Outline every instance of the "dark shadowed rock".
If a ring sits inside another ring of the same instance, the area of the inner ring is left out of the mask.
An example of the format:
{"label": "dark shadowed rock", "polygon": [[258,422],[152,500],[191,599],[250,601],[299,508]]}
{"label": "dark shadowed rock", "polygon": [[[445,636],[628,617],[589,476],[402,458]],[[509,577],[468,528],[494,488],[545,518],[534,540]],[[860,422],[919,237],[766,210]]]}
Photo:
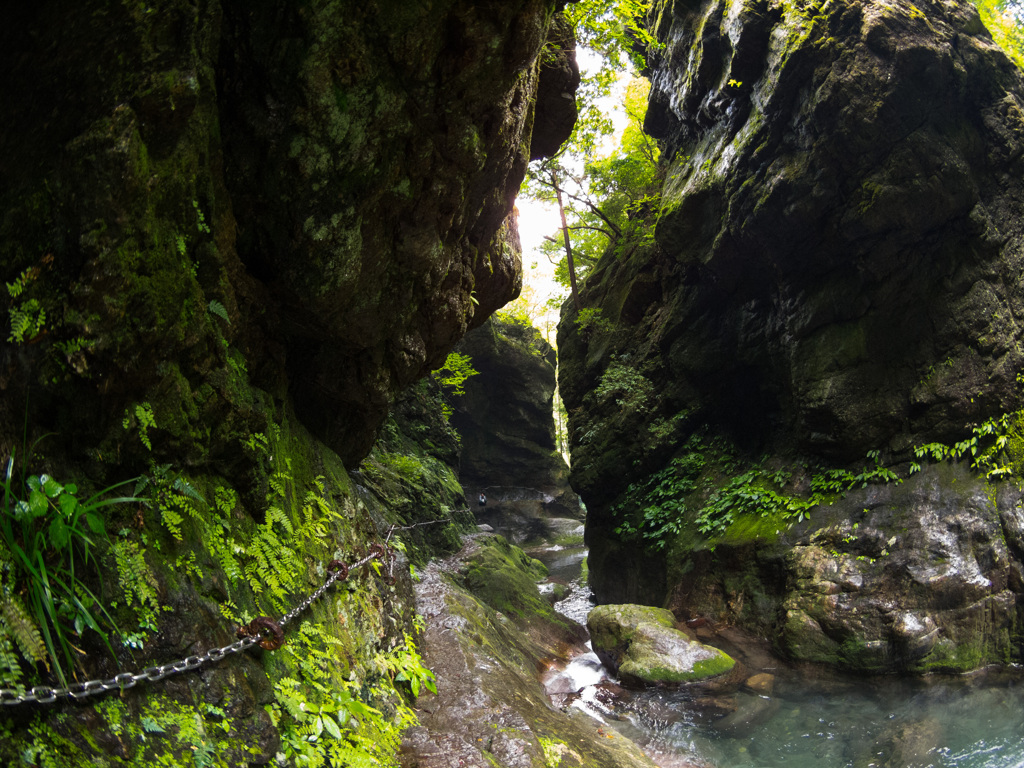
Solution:
{"label": "dark shadowed rock", "polygon": [[[647,549],[621,525],[624,494],[661,470],[673,472],[671,459],[690,456],[689,437],[727,441],[750,467],[796,466],[784,494],[807,494],[816,466],[853,466],[872,450],[907,479],[914,446],[970,439],[975,426],[1019,408],[1024,306],[1024,78],[987,34],[970,2],[913,4],[899,0],[811,4],[757,0],[743,2],[656,2],[648,21],[660,44],[648,51],[652,88],[646,127],[665,147],[662,209],[650,218],[656,240],[622,261],[609,252],[592,271],[581,293],[585,306],[600,308],[609,326],[580,333],[568,304],[559,330],[560,388],[570,415],[573,484],[588,507],[591,583],[601,601],[651,603],[740,623],[797,658],[874,671],[967,668],[1019,659],[1023,582],[1017,491],[949,467],[910,476],[905,483],[852,493],[829,511],[813,509],[809,521],[753,513],[718,538],[695,521],[703,504],[741,471],[724,464],[676,495],[679,532],[663,550]],[[644,408],[619,408],[607,381],[630,381],[650,394]],[[1010,419],[1004,465],[1020,468],[1020,422]],[[657,482],[632,503],[640,512],[664,502]]]}
{"label": "dark shadowed rock", "polygon": [[[654,73],[648,129],[664,140],[672,159],[655,237],[667,256],[687,274],[671,300],[662,337],[666,365],[679,393],[694,392],[693,405],[737,426],[746,419],[769,440],[785,439],[800,448],[851,460],[880,445],[895,447],[961,436],[965,424],[1017,405],[1021,299],[1020,157],[1024,148],[1024,83],[1019,72],[990,40],[970,2],[928,4],[926,12],[905,1],[833,3],[822,10],[779,2],[662,4],[654,30],[667,47],[651,56]],[[689,60],[701,65],[683,71],[671,62]]]}
{"label": "dark shadowed rock", "polygon": [[580,515],[579,504],[568,484],[568,467],[556,447],[552,409],[555,386],[555,352],[534,327],[491,317],[483,326],[470,332],[459,344],[458,352],[469,355],[478,374],[466,380],[464,395],[456,399],[452,421],[462,438],[460,477],[467,490],[483,489],[488,496],[490,508],[500,503],[522,506],[524,515]]}
{"label": "dark shadowed rock", "polygon": [[[556,12],[552,3],[526,0],[483,7],[474,2],[264,3],[164,1],[147,12],[61,3],[19,8],[2,34],[5,108],[0,127],[4,183],[1,257],[10,281],[28,269],[33,277],[22,300],[37,300],[49,319],[29,350],[3,359],[5,388],[20,390],[46,368],[45,389],[31,399],[47,429],[95,443],[116,439],[125,407],[146,400],[154,405],[162,447],[196,464],[238,449],[234,431],[258,431],[265,425],[245,392],[246,378],[279,398],[290,397],[301,419],[350,464],[366,455],[394,394],[439,365],[461,336],[519,293],[520,251],[511,209],[529,158],[541,57]],[[573,117],[546,104],[542,113],[562,127],[545,133],[549,152]],[[4,441],[20,420],[24,397],[6,399]],[[556,34],[566,53],[550,61],[568,61],[573,42],[561,23]]]}
{"label": "dark shadowed rock", "polygon": [[556,17],[549,33],[549,43],[543,54],[536,96],[536,110],[530,149],[531,160],[540,159],[554,155],[571,134],[577,118],[575,94],[580,82],[580,73],[575,54],[575,41],[571,27],[563,17]]}

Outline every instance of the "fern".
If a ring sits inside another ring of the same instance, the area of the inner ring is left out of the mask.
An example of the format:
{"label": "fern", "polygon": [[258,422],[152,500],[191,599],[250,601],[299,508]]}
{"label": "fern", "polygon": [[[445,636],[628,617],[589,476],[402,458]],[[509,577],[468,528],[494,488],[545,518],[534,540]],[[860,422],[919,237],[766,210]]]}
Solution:
{"label": "fern", "polygon": [[272,527],[275,522],[280,524],[289,537],[295,536],[295,532],[292,522],[285,512],[281,508],[274,506],[270,506],[266,512],[265,525]]}
{"label": "fern", "polygon": [[208,305],[209,312],[221,318],[230,326],[230,320],[225,306],[220,302],[216,300],[211,300]]}
{"label": "fern", "polygon": [[121,540],[113,543],[112,550],[118,571],[118,579],[126,604],[135,610],[139,625],[142,629],[157,631],[157,616],[160,606],[157,591],[157,581],[145,560],[144,554],[136,542]]}
{"label": "fern", "polygon": [[286,459],[286,470],[274,472],[268,480],[272,493],[267,496],[268,502],[277,497],[282,499],[287,498],[287,487],[291,480],[291,463],[290,459]]}
{"label": "fern", "polygon": [[237,504],[237,494],[231,489],[218,486],[215,491],[215,508],[223,515],[230,516],[234,510]]}
{"label": "fern", "polygon": [[151,405],[147,402],[135,404],[133,408],[126,409],[122,422],[122,427],[127,431],[135,424],[138,428],[140,440],[148,450],[152,451],[152,444],[148,433],[149,429],[156,427],[155,416]]}
{"label": "fern", "polygon": [[39,271],[37,267],[30,267],[22,272],[13,283],[6,283],[8,293],[11,298],[19,298],[28,285],[32,283],[38,275]]}
{"label": "fern", "polygon": [[288,595],[294,587],[300,573],[305,571],[304,565],[294,551],[285,544],[273,529],[272,522],[269,518],[255,533],[246,550],[251,559],[245,566],[246,575],[250,585],[257,594],[266,594],[275,611],[281,612],[286,608]]}
{"label": "fern", "polygon": [[235,555],[244,551],[240,546],[235,543],[233,538],[227,538],[227,531],[223,526],[222,520],[219,524],[209,526],[204,537],[204,541],[224,572],[228,582],[227,590],[230,597],[231,592],[230,585],[242,577],[243,573],[242,568]]}
{"label": "fern", "polygon": [[0,618],[0,687],[17,690],[23,688],[21,683],[22,673],[20,660],[12,645],[12,639],[7,630],[6,623]]}
{"label": "fern", "polygon": [[[389,682],[398,670],[414,673],[419,679],[431,674],[420,666],[414,647],[404,646],[386,655],[378,655],[370,678],[380,681],[375,684],[354,677],[343,661],[343,643],[321,626],[303,621],[293,641],[282,649],[296,675],[280,679],[275,686],[276,702],[266,709],[281,733],[281,748],[284,756],[295,764],[309,766],[341,765],[356,768],[394,765],[403,730],[417,723],[416,716]],[[389,701],[387,716],[375,703]],[[389,673],[381,678],[378,669]]]}
{"label": "fern", "polygon": [[48,658],[47,651],[38,626],[33,619],[21,600],[17,595],[7,594],[0,605],[0,616],[7,630],[14,640],[18,648],[24,657],[35,663],[42,663],[48,667]]}
{"label": "fern", "polygon": [[43,331],[46,319],[46,312],[36,299],[31,299],[18,306],[14,306],[8,311],[11,324],[11,331],[8,337],[8,341],[22,343],[27,339],[31,339]]}
{"label": "fern", "polygon": [[182,536],[181,525],[184,519],[174,507],[167,503],[161,500],[160,507],[161,519],[164,526],[177,542],[182,540]]}
{"label": "fern", "polygon": [[193,500],[204,503],[202,496],[188,483],[181,478],[177,478],[171,485],[175,492],[164,492],[159,494],[159,509],[162,521],[165,527],[177,541],[182,541],[182,525],[186,515],[201,525],[205,525],[205,518],[200,512]]}
{"label": "fern", "polygon": [[[191,484],[182,478],[179,477],[174,480],[172,486],[174,490],[190,499],[205,504],[205,500]],[[194,509],[190,511],[193,517],[198,516]]]}

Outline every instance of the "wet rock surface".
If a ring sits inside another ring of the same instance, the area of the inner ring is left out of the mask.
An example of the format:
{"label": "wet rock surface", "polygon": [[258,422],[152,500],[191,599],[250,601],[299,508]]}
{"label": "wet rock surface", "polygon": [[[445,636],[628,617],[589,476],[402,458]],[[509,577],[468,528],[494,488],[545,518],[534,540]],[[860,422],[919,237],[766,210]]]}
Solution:
{"label": "wet rock surface", "polygon": [[624,738],[599,733],[599,724],[580,711],[562,712],[552,707],[538,679],[538,661],[564,651],[565,646],[551,640],[558,635],[535,629],[528,632],[454,584],[452,577],[462,559],[475,553],[480,544],[471,541],[458,557],[430,564],[416,588],[417,607],[427,624],[421,648],[425,664],[435,671],[438,682],[438,695],[424,695],[417,701],[421,725],[407,733],[402,756],[403,768],[449,768],[460,765],[485,768],[498,764],[515,768],[546,768],[550,765],[619,768],[653,766],[649,759]]}
{"label": "wet rock surface", "polygon": [[728,672],[736,664],[726,653],[693,640],[675,627],[675,620],[670,611],[635,605],[604,605],[596,608],[588,614],[587,625],[594,650],[601,660],[627,685],[667,685],[699,681]]}
{"label": "wet rock surface", "polygon": [[1021,516],[1021,492],[1008,484],[996,488],[970,474],[966,467],[929,467],[904,482],[855,491],[833,505],[815,510],[811,521],[781,533],[776,540],[753,546],[727,546],[719,553],[730,561],[728,569],[700,569],[678,580],[671,601],[675,608],[747,626],[761,633],[776,609],[783,619],[774,638],[777,651],[792,659],[869,672],[958,672],[1017,658],[1024,560],[1017,530]]}

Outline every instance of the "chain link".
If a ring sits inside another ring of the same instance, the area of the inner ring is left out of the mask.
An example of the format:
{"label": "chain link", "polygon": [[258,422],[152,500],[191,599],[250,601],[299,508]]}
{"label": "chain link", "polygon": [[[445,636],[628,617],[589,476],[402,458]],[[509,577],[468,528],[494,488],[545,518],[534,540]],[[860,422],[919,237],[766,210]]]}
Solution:
{"label": "chain link", "polygon": [[[115,690],[124,691],[142,682],[155,682],[169,676],[198,669],[206,663],[219,661],[230,655],[246,650],[257,644],[266,649],[275,649],[283,640],[283,628],[317,600],[338,581],[345,580],[351,572],[376,560],[384,561],[387,581],[394,582],[395,550],[382,544],[374,544],[368,555],[348,566],[340,561],[333,561],[328,567],[331,573],[320,587],[276,622],[264,617],[257,618],[247,626],[239,629],[240,638],[229,645],[210,649],[200,655],[192,655],[174,662],[148,667],[137,673],[123,672],[105,680],[92,680],[63,687],[36,686],[24,692],[8,689],[0,689],[0,706],[10,706],[30,703],[51,704],[62,698],[78,700]],[[279,642],[275,646],[260,629],[268,625],[275,629]]]}

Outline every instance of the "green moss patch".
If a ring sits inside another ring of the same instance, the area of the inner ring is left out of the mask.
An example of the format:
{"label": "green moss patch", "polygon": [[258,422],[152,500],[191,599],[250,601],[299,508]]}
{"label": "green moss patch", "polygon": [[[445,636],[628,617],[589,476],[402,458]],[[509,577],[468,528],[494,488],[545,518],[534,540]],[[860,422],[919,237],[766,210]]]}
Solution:
{"label": "green moss patch", "polygon": [[543,564],[532,558],[501,536],[481,538],[479,551],[468,560],[462,572],[466,588],[489,606],[513,618],[528,620],[535,617],[556,618],[553,611],[546,601],[540,597],[536,584],[547,576],[547,570]]}

